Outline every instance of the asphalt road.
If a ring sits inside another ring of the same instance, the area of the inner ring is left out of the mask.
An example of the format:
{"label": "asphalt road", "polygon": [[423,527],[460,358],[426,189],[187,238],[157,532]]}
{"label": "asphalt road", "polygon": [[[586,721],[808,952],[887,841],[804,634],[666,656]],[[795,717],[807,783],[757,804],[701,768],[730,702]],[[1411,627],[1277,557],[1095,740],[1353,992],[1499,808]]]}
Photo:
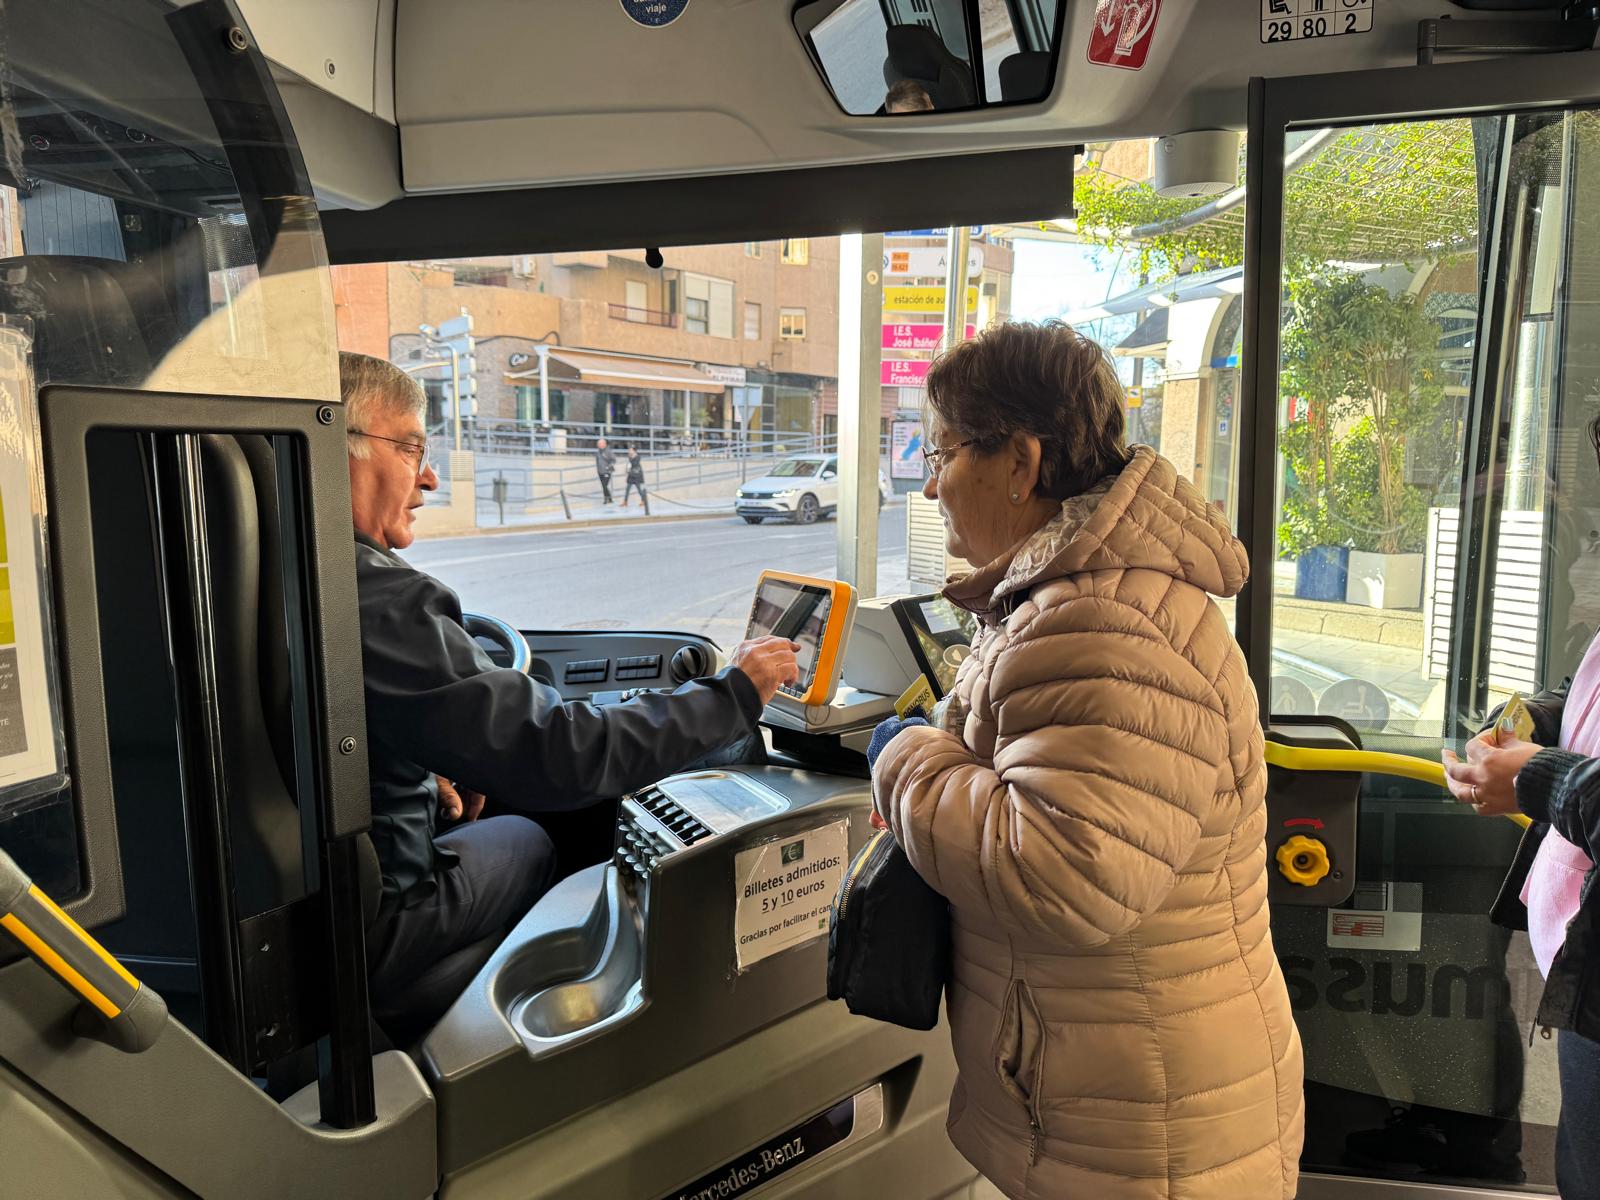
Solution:
{"label": "asphalt road", "polygon": [[[836,574],[836,524],[830,519],[811,526],[747,525],[735,517],[656,523],[630,522],[572,531],[544,529],[523,533],[418,541],[403,556],[458,591],[465,609],[493,614],[523,629],[670,630],[707,634],[727,649],[743,634],[758,573],[768,567],[827,577]],[[893,504],[879,516],[880,562],[904,564],[905,508]]]}
{"label": "asphalt road", "polygon": [[[742,636],[756,579],[768,567],[824,576],[836,574],[836,525],[830,519],[811,526],[749,525],[730,515],[701,520],[668,522],[627,521],[574,531],[547,527],[523,532],[417,542],[403,556],[456,589],[466,609],[494,614],[523,629],[674,630],[706,634],[727,650]],[[1316,699],[1337,681],[1355,675],[1387,698],[1383,708],[1394,731],[1415,732],[1418,708],[1426,701],[1431,683],[1418,671],[1418,651],[1379,646],[1321,635],[1281,632],[1274,648],[1273,675],[1301,684],[1304,711],[1318,711]],[[879,530],[881,591],[904,588],[905,509],[896,504],[882,511]],[[1361,721],[1370,714],[1340,710],[1341,715]]]}

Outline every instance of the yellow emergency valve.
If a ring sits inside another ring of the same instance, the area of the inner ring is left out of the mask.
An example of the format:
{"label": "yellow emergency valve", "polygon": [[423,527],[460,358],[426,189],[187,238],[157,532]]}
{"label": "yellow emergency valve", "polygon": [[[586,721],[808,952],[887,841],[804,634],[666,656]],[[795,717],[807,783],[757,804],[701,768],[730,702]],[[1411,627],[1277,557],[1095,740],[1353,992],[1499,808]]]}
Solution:
{"label": "yellow emergency valve", "polygon": [[1293,884],[1310,887],[1315,885],[1328,875],[1331,865],[1327,847],[1321,840],[1303,835],[1295,835],[1280,845],[1276,853],[1276,859],[1280,873]]}

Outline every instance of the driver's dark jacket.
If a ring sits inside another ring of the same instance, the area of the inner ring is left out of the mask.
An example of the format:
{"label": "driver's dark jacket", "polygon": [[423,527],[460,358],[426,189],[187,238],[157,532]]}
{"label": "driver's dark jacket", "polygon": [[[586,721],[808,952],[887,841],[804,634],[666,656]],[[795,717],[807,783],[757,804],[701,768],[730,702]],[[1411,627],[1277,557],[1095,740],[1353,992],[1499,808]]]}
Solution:
{"label": "driver's dark jacket", "polygon": [[433,872],[450,868],[458,859],[433,841],[438,803],[435,773],[485,795],[503,807],[529,812],[569,809],[634,790],[704,757],[752,731],[763,707],[753,682],[737,667],[686,684],[672,693],[647,693],[617,705],[564,702],[557,691],[518,671],[497,667],[464,628],[458,599],[452,590],[358,532],[356,552],[372,803],[372,838],[382,867],[384,908],[409,905],[437,888]]}
{"label": "driver's dark jacket", "polygon": [[[1596,862],[1600,862],[1600,759],[1554,748],[1559,740],[1565,701],[1564,688],[1537,694],[1526,701],[1535,723],[1534,741],[1549,748],[1540,751],[1521,768],[1515,779],[1517,807],[1535,822],[1526,831],[1491,915],[1494,922],[1513,929],[1527,929],[1527,913],[1519,897],[1541,843],[1551,827]],[[1567,927],[1565,942],[1555,956],[1537,1009],[1536,1022],[1549,1028],[1568,1029],[1590,1040],[1600,1040],[1600,959],[1600,898],[1594,885],[1596,871],[1592,868],[1584,880],[1579,908]]]}

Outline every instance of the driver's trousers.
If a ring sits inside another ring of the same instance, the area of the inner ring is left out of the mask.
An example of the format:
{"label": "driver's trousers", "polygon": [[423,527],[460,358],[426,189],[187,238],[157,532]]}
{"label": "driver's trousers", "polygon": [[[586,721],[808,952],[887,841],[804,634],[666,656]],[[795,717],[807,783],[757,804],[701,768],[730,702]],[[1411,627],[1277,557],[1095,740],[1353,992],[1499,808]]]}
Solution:
{"label": "driver's trousers", "polygon": [[374,1017],[396,1045],[405,1045],[425,1033],[440,1018],[513,927],[554,882],[556,864],[553,843],[541,827],[524,816],[502,815],[463,824],[437,837],[437,844],[454,852],[459,861],[435,873],[436,889],[409,906],[384,907],[367,932],[370,995]]}

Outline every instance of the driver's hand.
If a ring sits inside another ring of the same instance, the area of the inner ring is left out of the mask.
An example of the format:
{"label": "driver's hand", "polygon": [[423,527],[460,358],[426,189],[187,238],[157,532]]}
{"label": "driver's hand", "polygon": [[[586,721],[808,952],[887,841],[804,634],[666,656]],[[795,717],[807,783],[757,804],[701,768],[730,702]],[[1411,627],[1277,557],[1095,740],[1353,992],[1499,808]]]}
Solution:
{"label": "driver's hand", "polygon": [[474,821],[479,817],[485,804],[485,796],[469,789],[458,790],[455,785],[441,776],[435,776],[440,799],[439,811],[442,817],[451,821]]}
{"label": "driver's hand", "polygon": [[768,636],[743,642],[735,647],[730,657],[730,665],[741,669],[756,687],[764,705],[772,700],[781,685],[796,682],[799,678],[799,670],[796,656],[801,646],[785,638]]}

